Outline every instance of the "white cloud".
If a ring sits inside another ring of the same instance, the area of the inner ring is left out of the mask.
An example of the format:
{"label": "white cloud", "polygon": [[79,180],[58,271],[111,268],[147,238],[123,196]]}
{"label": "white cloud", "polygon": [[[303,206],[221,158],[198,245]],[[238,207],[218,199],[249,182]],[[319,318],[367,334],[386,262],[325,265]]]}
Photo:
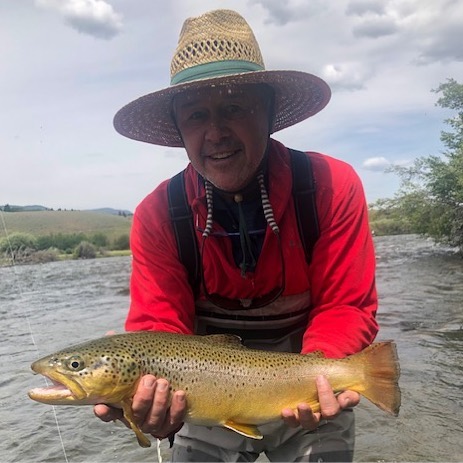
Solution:
{"label": "white cloud", "polygon": [[384,172],[388,169],[395,166],[405,168],[413,166],[413,160],[407,159],[400,159],[392,161],[383,156],[378,156],[369,158],[363,161],[362,166],[363,169],[368,171],[375,172]]}
{"label": "white cloud", "polygon": [[397,16],[391,9],[389,5],[390,2],[366,0],[352,1],[346,9],[346,15],[352,17],[353,23],[352,32],[355,37],[377,38],[392,35],[398,31]]}
{"label": "white cloud", "polygon": [[87,34],[100,39],[110,39],[117,35],[122,29],[122,16],[114,11],[113,7],[103,0],[35,0],[36,5],[40,7],[58,11],[69,25],[80,33]]}
{"label": "white cloud", "polygon": [[335,90],[360,90],[364,88],[367,81],[373,74],[373,69],[367,65],[359,62],[346,62],[342,63],[330,64],[325,65],[322,71],[322,76],[330,85]]}
{"label": "white cloud", "polygon": [[463,49],[461,45],[463,41],[463,2],[453,0],[443,0],[439,2],[422,2],[418,0],[390,0],[388,4],[388,15],[394,17],[401,32],[401,40],[408,43],[409,48],[415,50],[415,56],[412,62],[416,65],[431,65],[437,62],[447,63],[454,61],[463,61]]}
{"label": "white cloud", "polygon": [[308,2],[305,0],[288,0],[284,1],[278,0],[250,0],[250,5],[259,5],[268,13],[264,23],[268,24],[285,25],[289,23],[305,21],[304,20],[309,17],[313,17],[318,14],[325,8],[323,1],[312,0]]}
{"label": "white cloud", "polygon": [[463,61],[463,26],[463,14],[459,24],[450,24],[444,29],[439,28],[435,33],[429,35],[427,39],[423,41],[424,45],[422,51],[415,62],[420,65],[424,65],[431,64],[436,61],[441,61],[444,63],[454,60],[459,61]]}
{"label": "white cloud", "polygon": [[382,16],[377,16],[363,20],[353,27],[353,32],[354,36],[359,37],[363,37],[376,38],[385,36],[392,35],[397,32],[398,28],[393,18]]}
{"label": "white cloud", "polygon": [[372,171],[383,171],[387,168],[391,166],[391,163],[384,157],[373,157],[368,159],[367,159],[363,162],[362,167],[367,170]]}
{"label": "white cloud", "polygon": [[383,0],[355,0],[350,2],[346,10],[346,15],[356,15],[361,16],[370,13],[374,13],[380,15],[384,13],[385,4]]}
{"label": "white cloud", "polygon": [[392,165],[400,167],[408,168],[406,167],[412,167],[414,163],[414,161],[409,159],[404,159],[400,160],[397,160],[392,163]]}

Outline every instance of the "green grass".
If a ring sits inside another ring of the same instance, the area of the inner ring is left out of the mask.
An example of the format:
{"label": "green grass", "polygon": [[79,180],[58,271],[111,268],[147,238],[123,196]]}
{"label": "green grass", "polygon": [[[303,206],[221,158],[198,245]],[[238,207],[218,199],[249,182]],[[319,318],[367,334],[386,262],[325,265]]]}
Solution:
{"label": "green grass", "polygon": [[61,233],[64,234],[81,233],[80,232],[90,235],[94,233],[103,233],[111,240],[118,237],[123,234],[128,234],[131,228],[132,218],[96,212],[84,211],[34,211],[32,212],[0,212],[0,238],[10,235],[16,232],[27,233],[37,237],[38,236]]}

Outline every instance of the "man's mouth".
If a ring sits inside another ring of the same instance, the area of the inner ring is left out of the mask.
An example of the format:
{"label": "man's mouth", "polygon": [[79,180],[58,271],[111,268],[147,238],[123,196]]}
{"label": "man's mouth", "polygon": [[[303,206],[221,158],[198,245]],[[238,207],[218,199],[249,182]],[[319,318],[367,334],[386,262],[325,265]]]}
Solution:
{"label": "man's mouth", "polygon": [[233,151],[229,151],[219,152],[211,154],[208,156],[210,159],[217,160],[221,160],[229,158],[236,154],[238,151],[239,150],[235,150]]}

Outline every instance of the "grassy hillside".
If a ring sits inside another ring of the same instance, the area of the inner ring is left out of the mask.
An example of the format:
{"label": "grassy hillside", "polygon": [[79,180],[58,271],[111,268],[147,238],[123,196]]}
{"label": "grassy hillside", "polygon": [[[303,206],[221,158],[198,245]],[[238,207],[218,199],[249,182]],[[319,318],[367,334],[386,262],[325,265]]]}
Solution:
{"label": "grassy hillside", "polygon": [[[89,235],[100,232],[108,236],[109,240],[115,238],[125,233],[129,233],[131,225],[131,217],[126,217],[90,211],[34,211],[32,212],[3,212],[0,218],[0,237],[17,232],[27,233],[37,236],[60,233],[67,234],[81,232]],[[4,228],[3,221],[5,222],[6,232]]]}

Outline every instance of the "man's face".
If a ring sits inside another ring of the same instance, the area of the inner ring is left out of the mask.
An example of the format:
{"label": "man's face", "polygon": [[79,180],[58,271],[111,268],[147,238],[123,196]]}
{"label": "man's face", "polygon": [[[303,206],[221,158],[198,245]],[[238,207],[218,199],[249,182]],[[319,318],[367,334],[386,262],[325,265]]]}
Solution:
{"label": "man's face", "polygon": [[218,188],[225,191],[234,192],[244,188],[254,177],[263,158],[269,137],[269,121],[270,101],[269,92],[257,85],[243,85],[227,87],[212,87],[193,92],[186,92],[177,96],[173,104],[174,115],[189,158],[194,168],[205,178]]}

